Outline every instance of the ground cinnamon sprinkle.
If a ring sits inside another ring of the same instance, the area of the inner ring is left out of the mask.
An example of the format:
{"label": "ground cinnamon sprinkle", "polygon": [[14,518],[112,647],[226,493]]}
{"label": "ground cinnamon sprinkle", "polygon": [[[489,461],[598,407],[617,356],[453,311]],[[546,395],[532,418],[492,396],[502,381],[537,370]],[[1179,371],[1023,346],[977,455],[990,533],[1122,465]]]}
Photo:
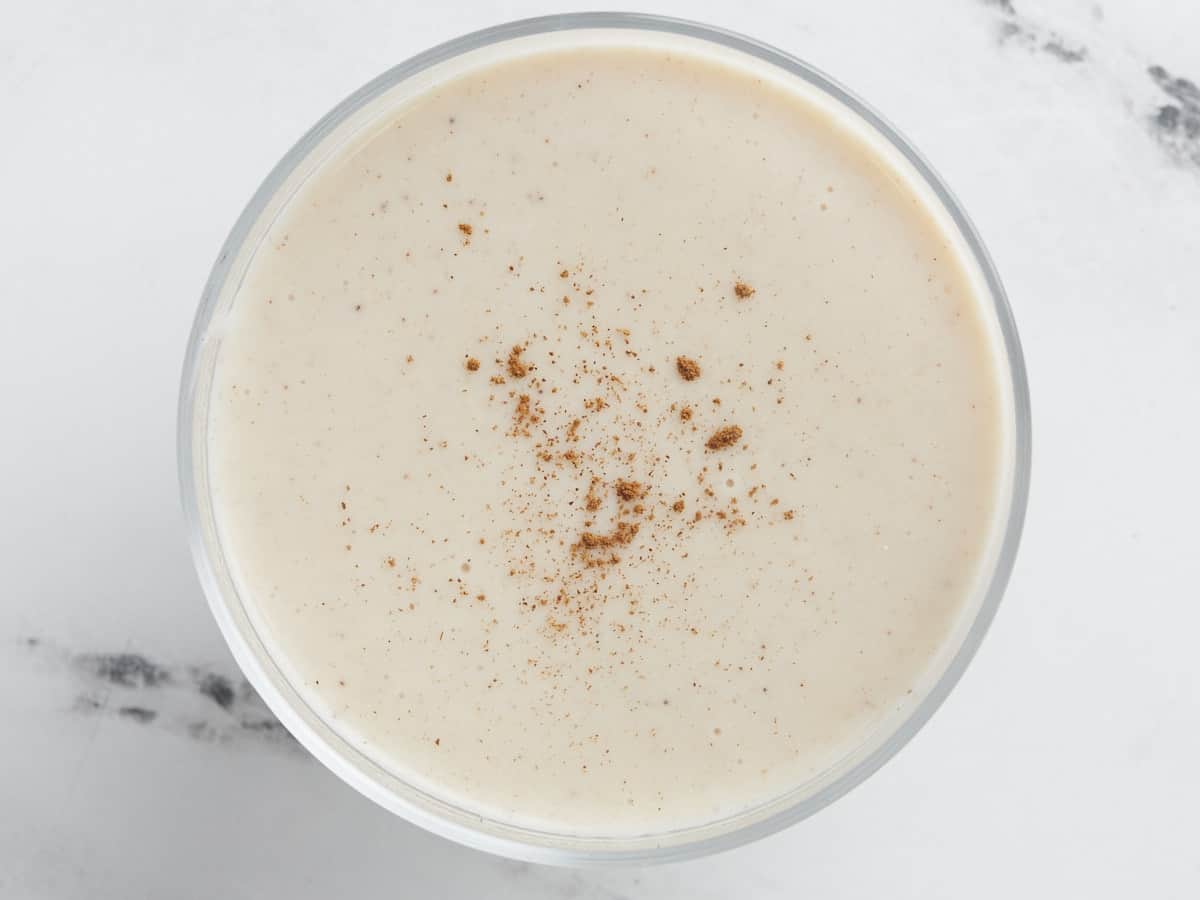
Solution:
{"label": "ground cinnamon sprinkle", "polygon": [[[686,559],[693,533],[708,523],[718,535],[757,522],[765,525],[792,518],[794,511],[766,514],[766,496],[757,510],[740,511],[737,499],[717,495],[707,480],[726,467],[715,458],[698,476],[700,487],[695,493],[665,490],[659,467],[671,465],[675,450],[688,455],[742,446],[743,426],[716,422],[699,429],[696,414],[710,409],[735,419],[725,403],[710,394],[693,398],[701,407],[669,402],[661,409],[636,381],[639,375],[657,377],[644,356],[626,371],[612,361],[636,356],[631,330],[603,325],[594,317],[577,329],[579,359],[555,345],[555,336],[516,332],[487,354],[492,385],[511,384],[511,388],[485,390],[485,396],[502,410],[503,418],[490,429],[522,444],[529,469],[504,482],[515,491],[502,507],[509,524],[499,537],[514,555],[507,574],[528,581],[520,603],[522,610],[536,611],[550,636],[577,628],[583,636],[597,632],[605,604],[617,598],[628,601],[628,616],[646,616],[632,575],[622,568],[659,567],[667,549]],[[705,372],[697,358],[679,354],[673,362],[681,381],[694,382],[702,376],[731,386],[737,383],[716,370]],[[676,416],[688,426],[673,438],[689,447],[656,448],[657,429]],[[559,277],[570,282],[568,300],[593,278],[582,265],[567,270],[559,259]],[[460,598],[492,603],[493,593],[458,578]],[[562,293],[544,284],[539,290],[558,316]],[[465,354],[460,358],[469,372],[481,371],[483,359]],[[739,281],[739,298],[753,295],[754,289]],[[754,503],[759,485],[741,498]],[[762,362],[782,369],[782,360],[767,358]],[[604,414],[583,428],[584,419]],[[734,482],[722,474],[723,483],[732,489]]]}
{"label": "ground cinnamon sprinkle", "polygon": [[699,364],[694,360],[685,356],[678,356],[676,362],[676,368],[681,377],[686,381],[692,381],[700,377],[701,371]]}
{"label": "ground cinnamon sprinkle", "polygon": [[631,501],[639,499],[645,495],[645,488],[640,482],[625,480],[618,480],[615,485],[615,489],[618,496],[622,501]]}
{"label": "ground cinnamon sprinkle", "polygon": [[463,234],[468,236],[472,235],[473,231],[473,226],[468,223],[459,223],[458,228]]}
{"label": "ground cinnamon sprinkle", "polygon": [[600,478],[592,477],[585,500],[585,507],[587,511],[593,512],[599,509],[602,504],[602,502],[595,490],[600,483]]}
{"label": "ground cinnamon sprinkle", "polygon": [[528,372],[529,366],[520,358],[525,348],[521,345],[514,345],[511,349],[507,361],[507,370],[510,375],[515,378],[523,378]]}
{"label": "ground cinnamon sprinkle", "polygon": [[706,443],[706,447],[713,451],[726,448],[737,443],[743,437],[743,432],[740,426],[736,425],[732,425],[723,427],[714,432]]}
{"label": "ground cinnamon sprinkle", "polygon": [[755,293],[755,289],[747,283],[740,281],[735,284],[734,289],[735,295],[740,299],[746,299],[750,297]]}
{"label": "ground cinnamon sprinkle", "polygon": [[540,414],[533,409],[531,398],[528,394],[522,394],[518,396],[518,401],[514,416],[512,435],[517,436],[530,436],[530,426],[538,423],[541,418]]}
{"label": "ground cinnamon sprinkle", "polygon": [[614,530],[607,535],[600,535],[590,532],[583,532],[572,549],[585,551],[600,549],[607,549],[617,546],[624,546],[630,543],[639,531],[639,527],[637,523],[618,522]]}

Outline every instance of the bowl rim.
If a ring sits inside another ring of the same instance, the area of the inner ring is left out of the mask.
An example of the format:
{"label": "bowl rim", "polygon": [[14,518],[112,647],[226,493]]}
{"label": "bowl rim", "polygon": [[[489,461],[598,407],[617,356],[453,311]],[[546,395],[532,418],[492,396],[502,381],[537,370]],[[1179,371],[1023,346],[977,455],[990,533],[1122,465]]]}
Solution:
{"label": "bowl rim", "polygon": [[[821,71],[785,52],[735,32],[689,20],[640,13],[582,12],[523,19],[476,31],[441,44],[396,65],[348,96],[317,122],[279,161],[252,196],[225,240],[207,280],[188,340],[179,396],[177,432],[181,500],[193,558],[204,593],[224,637],[245,676],[292,735],[341,779],[385,808],[434,833],[477,849],[530,862],[577,866],[677,861],[729,849],[768,835],[814,814],[865,780],[910,741],[945,700],[975,654],[994,617],[1013,568],[1027,507],[1031,464],[1031,415],[1027,375],[1017,330],[1003,286],[981,238],[953,194],[915,147],[875,110]],[[588,30],[615,30],[671,34],[737,51],[776,67],[832,98],[881,136],[910,164],[949,216],[990,293],[1011,385],[1012,451],[1008,515],[979,609],[942,673],[891,734],[833,781],[781,808],[737,827],[738,814],[713,823],[621,840],[557,835],[486,819],[410,787],[409,797],[381,783],[376,766],[278,683],[282,672],[268,672],[263,650],[235,614],[218,572],[223,561],[219,547],[210,546],[197,475],[197,412],[201,382],[201,358],[213,317],[234,265],[256,223],[292,173],[335,129],[374,99],[430,67],[495,44],[544,34]],[[721,822],[736,823],[720,831]]]}

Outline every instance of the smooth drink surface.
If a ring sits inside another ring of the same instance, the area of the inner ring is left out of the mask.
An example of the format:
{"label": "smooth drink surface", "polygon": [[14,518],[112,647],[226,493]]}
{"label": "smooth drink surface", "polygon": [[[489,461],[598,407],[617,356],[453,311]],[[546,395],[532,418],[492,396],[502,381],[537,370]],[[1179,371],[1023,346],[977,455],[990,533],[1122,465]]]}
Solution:
{"label": "smooth drink surface", "polygon": [[499,62],[436,87],[360,134],[308,180],[269,230],[223,326],[209,425],[209,469],[219,532],[242,595],[274,654],[310,703],[367,754],[409,782],[481,813],[525,825],[582,834],[635,834],[711,821],[773,798],[828,769],[916,691],[975,590],[996,517],[1005,429],[989,302],[972,284],[959,250],[908,182],[840,120],[800,94],[699,54],[594,46]]}

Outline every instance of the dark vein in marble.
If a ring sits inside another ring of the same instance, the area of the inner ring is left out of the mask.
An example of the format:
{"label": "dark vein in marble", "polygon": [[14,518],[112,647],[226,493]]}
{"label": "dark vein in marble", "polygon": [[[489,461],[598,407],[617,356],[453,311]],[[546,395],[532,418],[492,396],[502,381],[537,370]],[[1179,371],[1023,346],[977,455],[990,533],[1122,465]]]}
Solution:
{"label": "dark vein in marble", "polygon": [[[1151,80],[1166,96],[1168,102],[1158,104],[1141,116],[1148,125],[1152,135],[1172,159],[1179,163],[1200,167],[1200,86],[1190,79],[1174,75],[1161,65],[1150,65],[1146,70]],[[1029,50],[1044,53],[1063,63],[1076,64],[1090,60],[1087,46],[1067,41],[1060,35],[1037,24],[1021,13],[1012,0],[978,0],[983,5],[996,11],[998,17],[997,36],[999,45],[1017,44]]]}
{"label": "dark vein in marble", "polygon": [[984,5],[996,10],[1001,19],[996,28],[997,42],[1001,45],[1013,44],[1034,52],[1043,53],[1063,63],[1070,64],[1080,63],[1088,59],[1089,53],[1087,46],[1070,42],[1057,33],[1046,29],[1019,13],[1012,0],[980,0]]}
{"label": "dark vein in marble", "polygon": [[171,672],[140,655],[128,653],[108,654],[89,654],[79,654],[74,659],[74,665],[81,671],[96,679],[124,687],[156,687],[171,681]]}
{"label": "dark vein in marble", "polygon": [[1011,0],[980,0],[984,5],[996,8],[1007,15],[1016,17],[1016,10]]}
{"label": "dark vein in marble", "polygon": [[231,681],[223,675],[207,672],[200,675],[197,682],[197,690],[203,695],[209,698],[223,709],[228,710],[232,707],[235,699],[235,693]]}
{"label": "dark vein in marble", "polygon": [[137,706],[122,706],[117,709],[118,715],[142,724],[147,724],[154,721],[158,715],[157,711],[143,707]]}
{"label": "dark vein in marble", "polygon": [[1073,48],[1066,45],[1058,38],[1052,37],[1042,45],[1043,52],[1047,53],[1066,63],[1075,63],[1084,61],[1089,55],[1086,47]]}
{"label": "dark vein in marble", "polygon": [[168,665],[138,653],[72,653],[34,636],[20,642],[43,662],[50,662],[73,676],[75,696],[67,709],[74,714],[111,717],[134,726],[158,728],[199,741],[229,745],[243,740],[300,750],[298,745],[245,679],[202,665]]}
{"label": "dark vein in marble", "polygon": [[1174,76],[1161,65],[1152,65],[1147,70],[1148,75],[1161,91],[1173,101],[1159,106],[1148,118],[1152,132],[1163,147],[1177,160],[1200,166],[1200,88],[1192,80]]}

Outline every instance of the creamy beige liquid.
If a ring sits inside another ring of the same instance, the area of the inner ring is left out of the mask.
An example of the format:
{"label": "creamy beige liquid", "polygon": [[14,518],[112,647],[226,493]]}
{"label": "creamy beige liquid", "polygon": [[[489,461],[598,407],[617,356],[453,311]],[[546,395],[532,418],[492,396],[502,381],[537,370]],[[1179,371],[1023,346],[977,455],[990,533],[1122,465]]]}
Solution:
{"label": "creamy beige liquid", "polygon": [[797,92],[690,53],[598,47],[498,63],[435,88],[361,134],[304,185],[268,233],[224,326],[210,422],[209,464],[221,537],[241,589],[272,648],[310,702],[368,754],[406,780],[475,811],[527,825],[586,834],[633,834],[707,822],[776,797],[823,772],[918,694],[985,569],[1006,460],[1006,423],[990,305],[974,286],[957,246],[905,177],[844,123]]}

